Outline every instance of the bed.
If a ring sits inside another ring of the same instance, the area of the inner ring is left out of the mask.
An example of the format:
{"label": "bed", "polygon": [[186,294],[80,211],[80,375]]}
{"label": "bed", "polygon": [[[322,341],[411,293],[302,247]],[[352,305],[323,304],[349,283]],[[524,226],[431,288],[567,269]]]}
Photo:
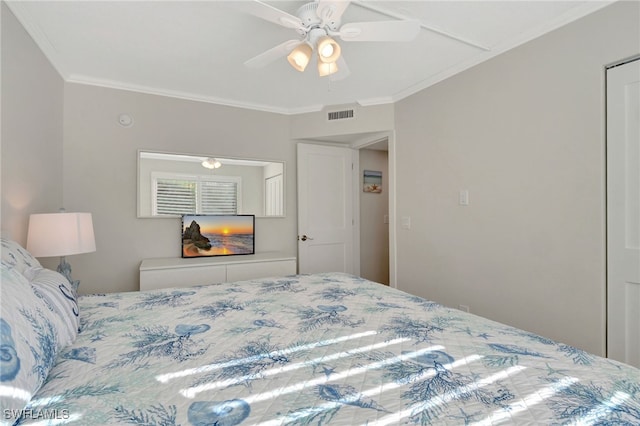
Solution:
{"label": "bed", "polygon": [[[352,275],[336,273],[291,276],[202,286],[151,291],[77,296],[55,272],[44,269],[26,251],[13,242],[2,240],[2,372],[1,393],[4,424],[153,425],[278,425],[519,424],[640,424],[640,370],[584,352],[571,346],[426,300]],[[12,380],[6,379],[16,368],[9,355],[20,357],[21,367]],[[63,293],[57,303],[44,285]]]}

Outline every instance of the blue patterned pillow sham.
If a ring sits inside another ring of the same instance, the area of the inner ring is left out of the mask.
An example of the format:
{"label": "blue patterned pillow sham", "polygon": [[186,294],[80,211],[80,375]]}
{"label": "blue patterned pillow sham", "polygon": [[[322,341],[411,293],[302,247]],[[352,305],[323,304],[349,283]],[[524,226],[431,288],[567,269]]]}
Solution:
{"label": "blue patterned pillow sham", "polygon": [[38,260],[34,257],[25,249],[17,243],[9,239],[2,237],[0,240],[1,261],[3,266],[5,266],[10,269],[15,269],[19,274],[23,274],[28,268],[35,267],[42,267]]}
{"label": "blue patterned pillow sham", "polygon": [[4,416],[8,413],[16,413],[24,408],[44,382],[57,357],[58,343],[57,332],[50,313],[42,300],[36,295],[27,279],[14,269],[10,269],[3,262],[1,279],[0,296],[2,300],[0,315],[0,409]]}
{"label": "blue patterned pillow sham", "polygon": [[46,316],[54,324],[57,334],[58,349],[62,349],[75,341],[79,330],[79,313],[76,294],[68,280],[62,274],[48,269],[38,267],[36,268],[30,268],[25,271],[25,276],[30,282],[33,288],[34,293],[42,300],[47,310]]}

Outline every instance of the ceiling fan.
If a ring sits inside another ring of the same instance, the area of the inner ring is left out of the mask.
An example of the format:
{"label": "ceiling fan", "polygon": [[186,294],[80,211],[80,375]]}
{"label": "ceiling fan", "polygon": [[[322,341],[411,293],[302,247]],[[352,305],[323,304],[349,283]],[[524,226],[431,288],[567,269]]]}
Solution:
{"label": "ceiling fan", "polygon": [[318,72],[321,77],[331,75],[333,80],[344,78],[350,73],[345,61],[341,55],[341,48],[335,38],[339,38],[343,41],[409,41],[415,38],[420,30],[420,22],[413,20],[381,21],[375,22],[358,22],[341,24],[341,18],[350,2],[346,0],[318,0],[305,4],[298,9],[295,16],[260,1],[248,1],[234,2],[234,5],[255,16],[284,27],[296,30],[300,38],[286,41],[246,61],[244,65],[254,68],[262,67],[286,55],[289,62],[294,69],[303,72],[312,59],[313,50],[316,50]]}

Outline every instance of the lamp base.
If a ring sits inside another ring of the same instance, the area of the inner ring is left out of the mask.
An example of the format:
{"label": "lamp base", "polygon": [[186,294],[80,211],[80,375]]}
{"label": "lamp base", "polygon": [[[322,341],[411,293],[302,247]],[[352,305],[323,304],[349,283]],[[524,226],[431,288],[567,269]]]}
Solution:
{"label": "lamp base", "polygon": [[64,257],[60,257],[60,263],[57,268],[57,272],[61,274],[68,280],[72,287],[73,291],[77,293],[80,282],[79,280],[73,280],[71,276],[71,264],[67,263]]}

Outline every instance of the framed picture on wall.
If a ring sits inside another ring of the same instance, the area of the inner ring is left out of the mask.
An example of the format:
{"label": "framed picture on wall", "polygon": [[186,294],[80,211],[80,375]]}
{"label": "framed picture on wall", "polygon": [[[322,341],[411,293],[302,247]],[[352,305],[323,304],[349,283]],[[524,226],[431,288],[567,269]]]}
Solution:
{"label": "framed picture on wall", "polygon": [[364,170],[363,175],[363,192],[378,193],[382,193],[382,172],[378,171]]}

